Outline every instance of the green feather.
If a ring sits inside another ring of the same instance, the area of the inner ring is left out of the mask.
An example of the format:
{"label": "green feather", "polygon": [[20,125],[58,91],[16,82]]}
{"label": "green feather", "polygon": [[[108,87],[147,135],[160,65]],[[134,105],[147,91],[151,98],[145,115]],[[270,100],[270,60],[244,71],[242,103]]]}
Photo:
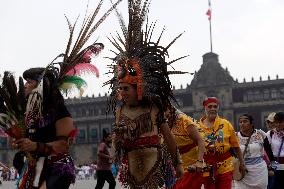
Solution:
{"label": "green feather", "polygon": [[62,80],[60,85],[63,85],[65,83],[71,83],[75,85],[77,85],[75,86],[79,89],[85,86],[87,86],[87,85],[86,81],[81,78],[77,76],[64,76]]}

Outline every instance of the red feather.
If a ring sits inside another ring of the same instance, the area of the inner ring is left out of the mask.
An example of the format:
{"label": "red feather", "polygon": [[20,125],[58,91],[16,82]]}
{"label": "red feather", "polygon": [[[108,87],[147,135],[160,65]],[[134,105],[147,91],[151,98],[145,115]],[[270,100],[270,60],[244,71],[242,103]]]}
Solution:
{"label": "red feather", "polygon": [[65,75],[72,76],[77,75],[75,76],[81,75],[87,73],[91,73],[96,75],[96,77],[99,77],[99,71],[96,66],[93,65],[89,63],[82,63],[78,64],[73,68],[68,71]]}
{"label": "red feather", "polygon": [[78,134],[78,129],[74,129],[69,133],[68,137],[72,138],[76,138],[76,137]]}

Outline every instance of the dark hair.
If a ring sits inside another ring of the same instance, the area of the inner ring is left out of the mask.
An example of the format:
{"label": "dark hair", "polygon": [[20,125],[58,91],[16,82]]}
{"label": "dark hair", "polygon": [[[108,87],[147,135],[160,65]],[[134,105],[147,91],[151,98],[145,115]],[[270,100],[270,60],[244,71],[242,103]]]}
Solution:
{"label": "dark hair", "polygon": [[[37,67],[35,68],[31,68],[25,71],[24,70],[23,77],[25,79],[31,79],[36,81],[39,82],[43,79],[43,112],[45,113],[49,113],[47,112],[52,111],[62,104],[64,104],[64,99],[62,95],[57,87],[57,81],[58,75],[57,70],[53,69],[46,69],[41,67]],[[45,72],[44,76],[43,74],[44,70]]]}
{"label": "dark hair", "polygon": [[249,120],[249,121],[252,125],[254,120],[253,117],[251,115],[247,114],[242,114],[239,118],[240,121],[240,118],[244,117]]}
{"label": "dark hair", "polygon": [[37,68],[31,68],[27,70],[26,69],[23,73],[23,77],[25,80],[30,79],[34,80],[39,82],[42,78],[42,75],[45,69],[46,68],[39,67],[35,67]]}
{"label": "dark hair", "polygon": [[283,121],[284,119],[284,112],[277,112],[274,117],[274,120],[277,121]]}
{"label": "dark hair", "polygon": [[108,133],[104,128],[103,131],[103,136],[102,140],[105,141],[105,139],[111,134],[109,133]]}

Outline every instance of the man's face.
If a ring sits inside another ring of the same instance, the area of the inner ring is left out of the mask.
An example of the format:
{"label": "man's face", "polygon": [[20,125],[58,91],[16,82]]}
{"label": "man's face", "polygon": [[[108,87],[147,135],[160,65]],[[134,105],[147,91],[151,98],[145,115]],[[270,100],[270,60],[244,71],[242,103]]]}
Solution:
{"label": "man's face", "polygon": [[240,130],[244,133],[250,131],[253,127],[252,123],[250,121],[247,117],[240,117],[239,120]]}
{"label": "man's face", "polygon": [[135,87],[130,84],[126,83],[120,83],[119,86],[119,92],[122,98],[126,105],[133,106],[131,105],[136,105],[138,102],[137,92]]}
{"label": "man's face", "polygon": [[212,119],[216,118],[216,117],[218,114],[219,105],[217,103],[213,102],[209,103],[205,106],[205,112],[207,117]]}
{"label": "man's face", "polygon": [[26,82],[24,86],[25,90],[25,94],[26,96],[30,94],[34,88],[35,89],[37,87],[38,83],[36,80],[28,79],[26,79]]}
{"label": "man's face", "polygon": [[266,124],[267,122],[267,126],[268,130],[274,129],[276,126],[275,122],[270,122],[272,121],[267,120]]}
{"label": "man's face", "polygon": [[283,130],[284,128],[284,120],[280,121],[275,121],[276,127],[278,130]]}

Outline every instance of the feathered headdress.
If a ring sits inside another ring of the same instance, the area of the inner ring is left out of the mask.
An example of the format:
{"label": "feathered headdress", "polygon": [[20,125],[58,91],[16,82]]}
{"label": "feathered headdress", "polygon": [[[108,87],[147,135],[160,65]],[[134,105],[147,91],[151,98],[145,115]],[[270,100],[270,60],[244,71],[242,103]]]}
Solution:
{"label": "feathered headdress", "polygon": [[[111,6],[111,7],[95,24],[94,21],[102,5],[103,0],[100,1],[97,7],[91,15],[85,17],[77,38],[73,44],[73,36],[77,20],[73,26],[66,16],[70,32],[69,38],[65,52],[56,57],[43,71],[39,80],[39,84],[38,86],[29,97],[27,105],[27,110],[26,117],[30,114],[34,115],[34,111],[38,109],[38,116],[41,117],[42,108],[43,90],[43,79],[46,74],[52,75],[56,88],[60,89],[63,93],[67,93],[74,88],[79,90],[82,96],[84,86],[86,86],[86,82],[80,77],[82,73],[89,72],[94,73],[98,78],[99,73],[97,68],[94,65],[90,64],[91,60],[91,57],[97,56],[104,47],[102,43],[95,43],[85,48],[83,48],[86,43],[92,34],[107,17],[116,7],[122,0],[117,0],[117,2]],[[54,62],[59,58],[63,58],[63,61],[59,62]]]}
{"label": "feathered headdress", "polygon": [[[93,33],[108,16],[116,7],[122,0],[118,0],[95,24],[94,21],[97,16],[103,3],[103,0],[100,1],[97,7],[91,15],[85,17],[78,35],[77,39],[73,42],[74,34],[75,27],[77,22],[72,26],[68,18],[66,18],[69,28],[70,33],[69,38],[65,52],[56,57],[47,67],[46,70],[51,70],[55,72],[56,79],[58,84],[58,88],[67,93],[71,89],[75,87],[80,90],[80,93],[82,96],[83,88],[86,84],[86,83],[80,76],[84,73],[88,72],[94,74],[98,77],[99,76],[99,72],[96,66],[90,64],[91,58],[97,56],[105,46],[101,43],[95,43],[85,48],[83,48],[86,43],[89,39]],[[55,62],[59,57],[63,57],[63,62]],[[59,64],[59,69],[55,66]]]}
{"label": "feathered headdress", "polygon": [[[98,78],[99,74],[98,69],[90,63],[93,56],[97,56],[104,47],[104,45],[100,43],[94,43],[84,49],[84,46],[93,33],[122,0],[119,0],[114,4],[105,13],[96,23],[94,21],[104,1],[100,0],[96,8],[91,15],[85,17],[78,35],[75,41],[73,42],[76,23],[72,25],[66,16],[70,32],[69,38],[65,52],[56,57],[46,68],[32,68],[24,72],[24,79],[29,78],[39,82],[38,87],[34,89],[30,95],[29,94],[27,105],[25,98],[23,80],[20,78],[18,89],[13,75],[9,72],[5,72],[2,84],[0,88],[0,111],[0,127],[7,131],[11,130],[16,125],[18,134],[18,128],[31,125],[27,121],[30,116],[36,119],[41,119],[43,110],[42,103],[44,98],[43,94],[45,77],[52,81],[52,86],[46,90],[51,90],[55,88],[67,93],[74,88],[79,88],[81,95],[86,82],[80,77],[82,73],[89,72],[94,73]],[[56,60],[61,57],[63,60],[56,63]],[[12,134],[9,135],[17,138],[19,137]]]}
{"label": "feathered headdress", "polygon": [[147,17],[148,9],[149,11],[150,0],[128,0],[129,22],[127,27],[121,15],[116,10],[123,36],[117,33],[117,38],[113,37],[109,38],[110,41],[118,51],[113,53],[117,54],[115,58],[111,58],[115,64],[109,66],[112,70],[108,73],[113,73],[114,77],[109,81],[104,84],[111,84],[110,105],[113,111],[115,109],[118,95],[118,84],[121,82],[125,82],[131,84],[135,84],[137,87],[138,100],[145,99],[153,103],[161,110],[165,111],[167,104],[170,104],[170,99],[174,99],[172,92],[170,79],[169,78],[169,74],[181,74],[187,72],[175,71],[168,71],[167,66],[178,60],[179,60],[188,56],[185,56],[169,62],[165,60],[168,55],[168,49],[182,34],[179,35],[165,47],[160,45],[160,40],[164,31],[164,28],[156,42],[151,41],[156,22],[149,25],[148,20],[145,29],[143,29],[143,25]]}

